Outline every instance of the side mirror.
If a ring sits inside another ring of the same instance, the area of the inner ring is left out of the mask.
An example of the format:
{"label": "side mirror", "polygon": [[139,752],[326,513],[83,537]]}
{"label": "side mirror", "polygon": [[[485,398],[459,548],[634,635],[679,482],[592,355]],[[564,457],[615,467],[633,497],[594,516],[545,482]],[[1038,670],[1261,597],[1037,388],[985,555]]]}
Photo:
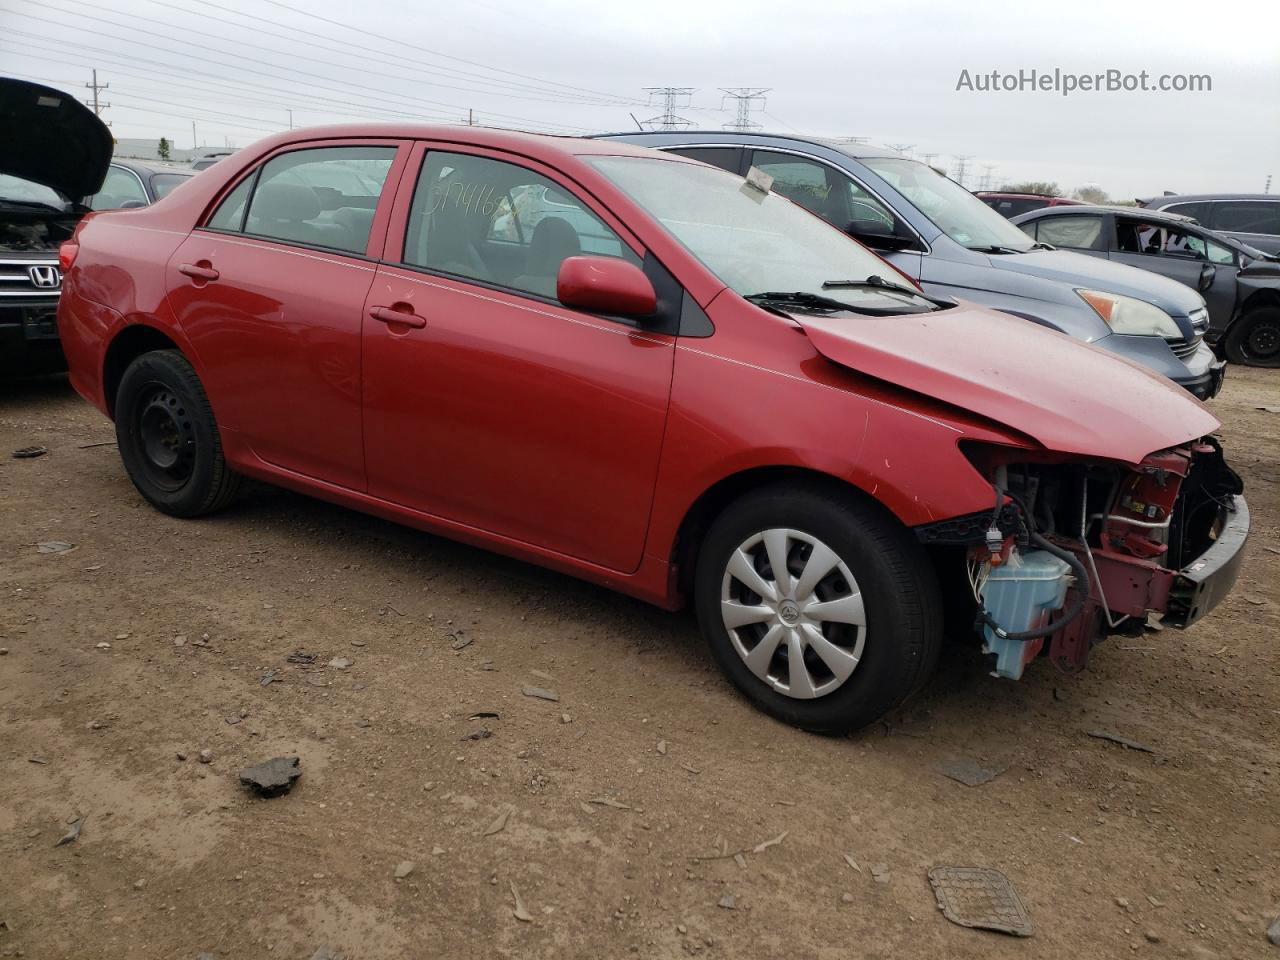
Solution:
{"label": "side mirror", "polygon": [[873,250],[894,251],[905,249],[912,246],[914,241],[910,238],[874,229],[864,221],[851,221],[844,227],[844,232]]}
{"label": "side mirror", "polygon": [[583,255],[566,258],[561,265],[557,277],[557,297],[563,305],[589,311],[631,317],[649,317],[656,311],[657,297],[652,284],[639,267],[627,261],[610,257]]}
{"label": "side mirror", "polygon": [[120,209],[136,209],[148,206],[147,202],[142,200],[138,200],[129,200],[122,203]]}
{"label": "side mirror", "polygon": [[1216,270],[1211,264],[1206,263],[1202,265],[1197,287],[1198,291],[1202,293],[1208,290],[1212,285],[1216,277]]}

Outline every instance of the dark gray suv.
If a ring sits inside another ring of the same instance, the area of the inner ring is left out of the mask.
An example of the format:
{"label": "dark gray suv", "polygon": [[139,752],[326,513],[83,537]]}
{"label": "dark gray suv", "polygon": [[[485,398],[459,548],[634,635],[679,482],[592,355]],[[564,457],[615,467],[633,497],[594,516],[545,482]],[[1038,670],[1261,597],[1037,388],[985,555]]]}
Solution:
{"label": "dark gray suv", "polygon": [[753,166],[773,177],[772,189],[837,225],[920,283],[927,293],[976,302],[1039,323],[1121,355],[1165,375],[1204,400],[1215,395],[1221,387],[1224,365],[1203,340],[1209,319],[1203,296],[1179,283],[1145,271],[1055,249],[1035,241],[964,188],[925,164],[874,147],[779,135],[681,131],[610,134],[605,137],[678,153],[743,175]]}

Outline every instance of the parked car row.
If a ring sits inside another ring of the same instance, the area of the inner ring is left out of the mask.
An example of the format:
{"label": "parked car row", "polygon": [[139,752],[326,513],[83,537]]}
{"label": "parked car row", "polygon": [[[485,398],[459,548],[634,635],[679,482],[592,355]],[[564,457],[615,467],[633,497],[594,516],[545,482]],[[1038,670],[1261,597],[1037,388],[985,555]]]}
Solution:
{"label": "parked car row", "polygon": [[1048,249],[927,166],[858,148],[856,154],[812,141],[710,134],[585,140],[400,123],[293,130],[243,149],[151,206],[87,214],[59,251],[66,279],[57,319],[75,389],[114,421],[122,463],[142,497],[169,515],[192,518],[226,506],[249,476],[568,572],[671,609],[689,605],[726,677],[763,710],[804,728],[835,733],[866,724],[901,702],[930,675],[944,634],[973,634],[1001,677],[1017,678],[1042,653],[1066,671],[1084,667],[1091,645],[1109,634],[1141,632],[1150,614],[1182,628],[1205,616],[1233,587],[1250,523],[1239,478],[1225,462],[1211,410],[1155,370],[1206,396],[1216,391],[1222,370],[1203,344],[1205,301],[1179,282],[1098,258]]}
{"label": "parked car row", "polygon": [[1139,267],[1171,278],[1201,293],[1206,300],[1210,321],[1205,338],[1211,343],[1221,343],[1226,356],[1234,362],[1280,367],[1280,257],[1252,247],[1231,236],[1206,229],[1193,218],[1169,212],[1139,208],[1084,206],[1048,207],[1013,219],[1032,239],[1062,249]]}

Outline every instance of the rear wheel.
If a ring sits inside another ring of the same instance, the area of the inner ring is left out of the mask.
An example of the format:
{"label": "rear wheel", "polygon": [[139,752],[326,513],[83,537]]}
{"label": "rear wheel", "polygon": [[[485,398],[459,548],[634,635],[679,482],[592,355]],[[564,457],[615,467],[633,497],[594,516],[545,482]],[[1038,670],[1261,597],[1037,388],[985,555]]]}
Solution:
{"label": "rear wheel", "polygon": [[765,711],[782,720],[815,732],[840,733],[862,727],[896,706],[924,682],[936,661],[941,633],[941,603],[932,567],[922,548],[898,522],[878,507],[819,485],[785,484],[754,491],[728,507],[712,525],[700,550],[694,596],[701,628],[717,661],[734,685]]}
{"label": "rear wheel", "polygon": [[1236,363],[1265,367],[1280,367],[1280,307],[1266,306],[1250,310],[1234,323],[1224,339],[1224,350],[1229,360]]}
{"label": "rear wheel", "polygon": [[193,367],[177,350],[158,350],[141,355],[128,366],[121,379],[114,408],[118,446],[128,474],[138,491],[162,512],[181,517],[192,517],[218,510],[230,502],[238,490],[240,477],[227,466],[210,404]]}

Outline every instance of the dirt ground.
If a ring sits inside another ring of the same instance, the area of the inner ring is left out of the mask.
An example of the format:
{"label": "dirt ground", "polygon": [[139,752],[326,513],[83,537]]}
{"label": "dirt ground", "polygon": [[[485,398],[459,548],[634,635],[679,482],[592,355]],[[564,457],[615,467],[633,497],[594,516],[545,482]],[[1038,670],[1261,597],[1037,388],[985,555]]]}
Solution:
{"label": "dirt ground", "polygon": [[[111,426],[58,379],[0,391],[0,658],[0,955],[34,958],[309,958],[325,944],[358,959],[498,957],[947,958],[1280,957],[1264,933],[1280,909],[1280,412],[1280,372],[1233,368],[1217,402],[1229,458],[1243,474],[1255,524],[1241,583],[1203,624],[1102,644],[1084,675],[1065,677],[1041,660],[1020,683],[992,679],[968,648],[950,648],[926,693],[886,723],[847,739],[823,739],[782,726],[751,709],[720,678],[689,617],[665,613],[573,580],[278,490],[259,488],[222,515],[189,523],[152,511],[130,486],[113,445]],[[937,911],[925,872],[939,864],[997,867],[1016,884],[1036,927],[1031,941],[953,926]],[[298,755],[304,775],[288,797],[251,798],[235,779],[239,768],[278,755]],[[938,772],[953,757],[1008,769],[986,785],[967,787]],[[1150,744],[1154,754],[1135,752],[1086,735],[1099,728]],[[10,451],[35,443],[50,449],[41,459],[11,460]],[[521,695],[526,684],[556,690],[559,703]],[[74,817],[84,817],[78,841],[56,847]],[[71,552],[39,553],[42,541],[73,543]],[[299,650],[317,658],[309,665],[285,659]],[[528,919],[513,916],[515,889]]]}

